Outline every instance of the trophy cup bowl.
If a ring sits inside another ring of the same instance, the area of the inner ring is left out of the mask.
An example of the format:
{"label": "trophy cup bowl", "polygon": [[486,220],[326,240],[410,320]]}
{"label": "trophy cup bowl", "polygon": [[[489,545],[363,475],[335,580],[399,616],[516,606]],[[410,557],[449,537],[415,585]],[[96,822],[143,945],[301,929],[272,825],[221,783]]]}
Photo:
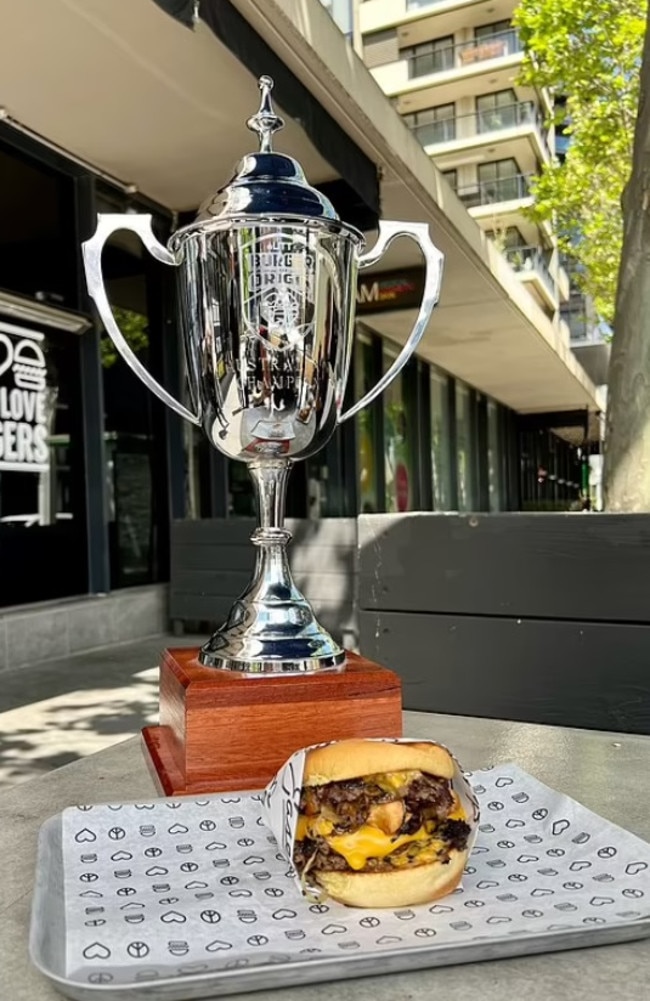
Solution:
{"label": "trophy cup bowl", "polygon": [[[175,232],[165,247],[153,235],[150,215],[99,215],[95,235],[83,245],[88,290],[109,336],[128,365],[153,393],[180,416],[203,429],[211,444],[229,458],[247,463],[257,497],[259,524],[251,539],[257,551],[253,580],[234,604],[227,619],[192,659],[192,664],[242,678],[266,677],[270,684],[279,677],[310,675],[324,698],[325,678],[350,668],[356,656],[345,652],[321,625],[291,577],[286,551],[291,535],[284,526],[286,484],[292,465],[322,449],[339,425],[373,401],[400,372],[417,347],[439,296],[444,257],[431,241],[425,224],[381,222],[375,247],[363,254],[364,236],[339,218],[330,202],[307,182],[298,162],[272,150],[272,136],[283,124],[271,106],[272,80],[260,78],[261,108],[246,124],[259,135],[260,151],[244,156],[231,183],[204,202],[194,223]],[[114,320],[104,286],[101,264],[102,247],[110,235],[121,228],[136,232],[155,259],[176,269],[179,311],[192,410],[185,407],[156,382],[131,349]],[[423,298],[414,328],[392,366],[366,395],[345,412],[343,403],[352,354],[358,270],[376,264],[394,239],[407,235],[420,246],[426,266]],[[200,676],[177,668],[176,681],[186,691]],[[371,736],[356,722],[347,736]],[[392,716],[391,732],[401,725]],[[312,729],[308,742],[319,738]]]}

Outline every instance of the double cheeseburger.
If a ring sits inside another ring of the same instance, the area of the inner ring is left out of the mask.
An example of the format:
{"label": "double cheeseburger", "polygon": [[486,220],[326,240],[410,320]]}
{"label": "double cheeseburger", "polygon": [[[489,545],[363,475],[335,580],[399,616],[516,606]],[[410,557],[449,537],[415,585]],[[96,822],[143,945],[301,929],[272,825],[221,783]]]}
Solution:
{"label": "double cheeseburger", "polygon": [[332,898],[352,907],[399,907],[429,902],[449,893],[458,885],[466,862],[471,829],[457,794],[452,790],[453,761],[447,750],[435,744],[347,740],[312,750],[306,757],[294,849],[294,863],[304,884],[322,887]]}

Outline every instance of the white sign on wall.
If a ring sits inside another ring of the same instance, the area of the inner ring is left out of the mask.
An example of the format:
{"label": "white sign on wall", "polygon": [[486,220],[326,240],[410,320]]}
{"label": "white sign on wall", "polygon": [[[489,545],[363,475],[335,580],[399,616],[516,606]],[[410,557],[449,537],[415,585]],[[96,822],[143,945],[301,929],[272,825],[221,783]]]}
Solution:
{"label": "white sign on wall", "polygon": [[49,469],[47,386],[46,381],[46,360],[42,345],[45,334],[0,321],[0,471],[44,472]]}

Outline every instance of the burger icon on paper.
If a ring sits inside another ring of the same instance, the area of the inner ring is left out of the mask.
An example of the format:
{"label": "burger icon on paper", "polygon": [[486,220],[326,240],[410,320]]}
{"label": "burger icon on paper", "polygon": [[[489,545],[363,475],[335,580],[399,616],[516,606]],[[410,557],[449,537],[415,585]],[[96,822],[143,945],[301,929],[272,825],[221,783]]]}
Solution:
{"label": "burger icon on paper", "polygon": [[428,740],[343,740],[294,753],[267,788],[263,800],[268,821],[284,853],[292,862],[304,893],[331,898],[349,906],[397,908],[429,903],[452,892],[459,884],[476,834],[479,818],[478,803],[457,761],[444,746]]}

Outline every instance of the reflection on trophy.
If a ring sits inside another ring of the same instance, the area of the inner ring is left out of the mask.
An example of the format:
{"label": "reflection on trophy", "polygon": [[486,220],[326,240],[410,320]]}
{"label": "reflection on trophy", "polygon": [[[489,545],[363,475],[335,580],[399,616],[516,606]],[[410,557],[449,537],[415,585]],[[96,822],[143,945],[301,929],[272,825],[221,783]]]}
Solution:
{"label": "reflection on trophy", "polygon": [[[227,456],[248,463],[258,499],[259,525],[252,538],[258,552],[253,580],[234,605],[227,621],[199,651],[200,664],[250,674],[290,674],[342,670],[346,655],[319,623],[292,579],[285,550],[291,534],[283,527],[286,484],[292,464],[322,449],[338,425],[375,399],[407,363],[423,334],[439,294],[443,257],[430,241],[425,224],[380,223],[378,242],[371,252],[362,255],[363,235],[339,219],[331,203],[307,182],[297,161],[272,150],[272,134],[284,125],[271,106],[271,79],[260,79],[261,107],[247,125],[259,135],[260,151],[244,157],[232,182],[203,205],[195,222],[175,233],[166,248],[153,237],[149,216],[100,215],[96,234],[83,246],[89,292],[117,349],[149,389],[181,416],[202,428],[212,444]],[[148,373],[126,343],[111,314],[102,280],[100,251],[112,231],[130,228],[139,234],[155,258],[178,269],[180,312],[193,412],[174,399]],[[371,392],[344,413],[342,408],[353,344],[357,270],[376,263],[393,240],[404,234],[420,244],[427,266],[425,290],[417,322],[399,357]]]}

